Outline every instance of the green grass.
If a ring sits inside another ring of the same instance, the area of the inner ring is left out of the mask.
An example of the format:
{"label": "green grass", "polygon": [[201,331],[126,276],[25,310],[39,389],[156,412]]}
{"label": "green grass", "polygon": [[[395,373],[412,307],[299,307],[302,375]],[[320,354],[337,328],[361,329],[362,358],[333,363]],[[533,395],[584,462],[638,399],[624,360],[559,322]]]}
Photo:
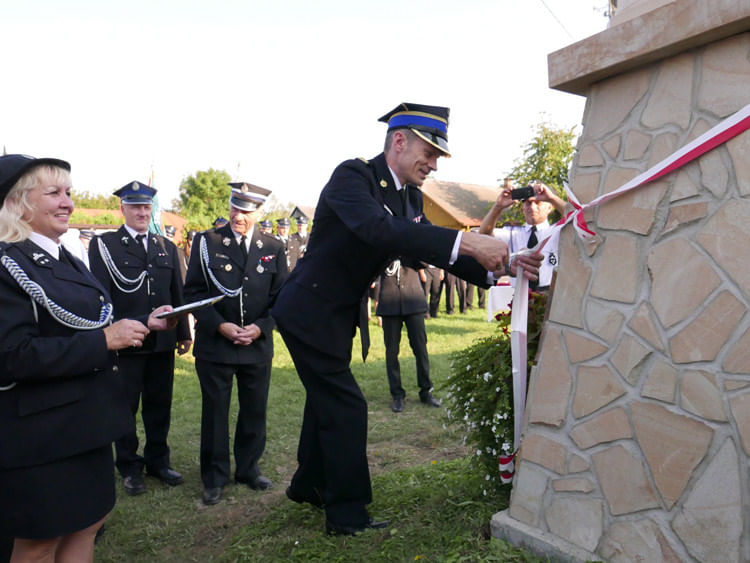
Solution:
{"label": "green grass", "polygon": [[[400,356],[403,383],[408,395],[403,414],[391,413],[381,330],[374,323],[370,325],[372,345],[367,363],[361,363],[359,341],[355,340],[352,369],[369,403],[369,429],[368,452],[373,482],[374,503],[368,508],[375,517],[391,519],[391,527],[353,537],[331,537],[324,535],[324,512],[287,501],[283,493],[296,467],[296,450],[305,395],[282,340],[275,334],[276,350],[269,398],[267,447],[260,468],[276,485],[271,491],[257,492],[239,484],[226,487],[222,503],[208,508],[202,505],[199,469],[200,390],[191,358],[177,361],[171,433],[172,466],[183,473],[186,483],[173,489],[147,477],[148,493],[137,497],[125,496],[118,478],[118,501],[95,552],[96,561],[358,561],[539,561],[534,557],[489,536],[489,522],[492,514],[507,507],[507,494],[484,496],[481,481],[470,473],[461,428],[445,426],[443,410],[426,408],[418,401],[414,360],[404,331]],[[426,321],[432,378],[440,398],[439,388],[449,374],[449,355],[492,331],[483,310],[474,310],[465,315],[444,316]]]}

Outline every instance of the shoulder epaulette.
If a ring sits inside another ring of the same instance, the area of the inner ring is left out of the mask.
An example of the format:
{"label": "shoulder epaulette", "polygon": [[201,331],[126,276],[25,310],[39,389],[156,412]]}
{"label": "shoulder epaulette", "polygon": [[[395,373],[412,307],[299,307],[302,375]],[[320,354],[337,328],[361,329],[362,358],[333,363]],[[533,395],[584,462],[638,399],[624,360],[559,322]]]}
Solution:
{"label": "shoulder epaulette", "polygon": [[364,164],[369,165],[369,161],[366,159],[362,157],[358,157],[356,158],[364,163]]}

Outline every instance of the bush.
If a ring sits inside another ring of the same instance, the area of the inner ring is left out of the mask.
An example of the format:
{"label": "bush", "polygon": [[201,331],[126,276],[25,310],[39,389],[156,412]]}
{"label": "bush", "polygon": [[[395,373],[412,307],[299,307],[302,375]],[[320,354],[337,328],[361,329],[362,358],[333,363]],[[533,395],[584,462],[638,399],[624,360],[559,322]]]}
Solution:
{"label": "bush", "polygon": [[[464,424],[466,428],[465,441],[475,447],[471,460],[472,469],[483,477],[486,485],[484,494],[501,486],[497,456],[512,452],[514,430],[512,370],[510,332],[510,312],[501,312],[496,317],[495,334],[477,341],[468,348],[451,355],[451,374],[446,383],[446,415],[449,421]],[[528,354],[530,368],[536,355],[545,312],[546,295],[529,291]]]}

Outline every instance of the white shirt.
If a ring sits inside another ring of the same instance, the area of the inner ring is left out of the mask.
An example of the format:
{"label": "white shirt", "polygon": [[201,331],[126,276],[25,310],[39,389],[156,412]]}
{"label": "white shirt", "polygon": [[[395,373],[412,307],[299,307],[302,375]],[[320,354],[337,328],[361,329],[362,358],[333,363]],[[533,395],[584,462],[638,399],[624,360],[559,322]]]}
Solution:
{"label": "white shirt", "polygon": [[[449,265],[453,265],[457,259],[461,241],[462,237],[462,231],[457,231],[456,239],[455,239],[450,258]],[[394,172],[389,166],[389,170],[393,178],[395,184],[396,190],[400,192],[404,188],[400,182],[397,176]]]}
{"label": "white shirt", "polygon": [[36,232],[32,232],[29,239],[42,249],[53,257],[59,260],[60,244],[49,238]]}
{"label": "white shirt", "polygon": [[[249,255],[249,248],[250,244],[253,234],[254,228],[254,224],[244,236],[246,237],[245,244],[245,249]],[[243,235],[239,234],[233,230],[232,231],[239,246],[241,243],[241,239]]]}
{"label": "white shirt", "polygon": [[[517,252],[526,248],[528,240],[531,234],[532,225],[526,224],[522,226],[510,226],[493,229],[493,235],[497,238],[507,243],[511,254]],[[553,272],[559,260],[558,255],[559,229],[547,242],[542,250],[542,253],[544,258],[539,271],[539,287],[549,286],[551,282]],[[548,222],[544,221],[536,226],[538,239],[542,239],[542,234],[553,227]],[[515,286],[515,278],[511,278],[511,285]]]}
{"label": "white shirt", "polygon": [[126,224],[124,226],[125,228],[132,237],[134,239],[137,241],[136,236],[140,234],[144,235],[143,240],[144,247],[147,253],[148,247],[148,232],[144,233],[140,233],[136,231],[130,227]]}

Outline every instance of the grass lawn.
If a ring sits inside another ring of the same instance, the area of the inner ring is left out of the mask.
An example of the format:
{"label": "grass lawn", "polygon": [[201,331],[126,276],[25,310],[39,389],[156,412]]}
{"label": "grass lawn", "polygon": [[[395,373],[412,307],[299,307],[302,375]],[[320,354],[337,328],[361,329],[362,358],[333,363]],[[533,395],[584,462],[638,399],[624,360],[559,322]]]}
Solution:
{"label": "grass lawn", "polygon": [[[288,501],[283,493],[296,467],[296,452],[305,394],[282,340],[275,334],[276,352],[269,399],[267,448],[261,462],[262,472],[276,484],[270,491],[256,492],[243,485],[228,485],[218,506],[202,506],[199,470],[200,389],[191,358],[177,360],[171,433],[172,466],[184,474],[186,484],[172,489],[147,476],[148,493],[137,497],[125,496],[118,477],[118,500],[95,552],[96,561],[285,561],[540,561],[529,554],[489,537],[490,515],[507,507],[509,490],[499,495],[483,495],[482,480],[469,474],[461,428],[445,427],[443,409],[425,408],[418,400],[414,362],[404,330],[401,349],[402,379],[408,396],[403,414],[391,413],[381,329],[370,324],[372,345],[366,365],[361,362],[358,337],[355,341],[352,369],[369,403],[369,430],[368,451],[375,498],[369,510],[375,517],[390,519],[393,524],[384,530],[370,530],[356,537],[331,537],[324,535],[324,512]],[[463,315],[444,316],[426,321],[432,376],[438,398],[443,396],[440,387],[449,375],[449,354],[490,333],[485,311],[475,309]]]}

